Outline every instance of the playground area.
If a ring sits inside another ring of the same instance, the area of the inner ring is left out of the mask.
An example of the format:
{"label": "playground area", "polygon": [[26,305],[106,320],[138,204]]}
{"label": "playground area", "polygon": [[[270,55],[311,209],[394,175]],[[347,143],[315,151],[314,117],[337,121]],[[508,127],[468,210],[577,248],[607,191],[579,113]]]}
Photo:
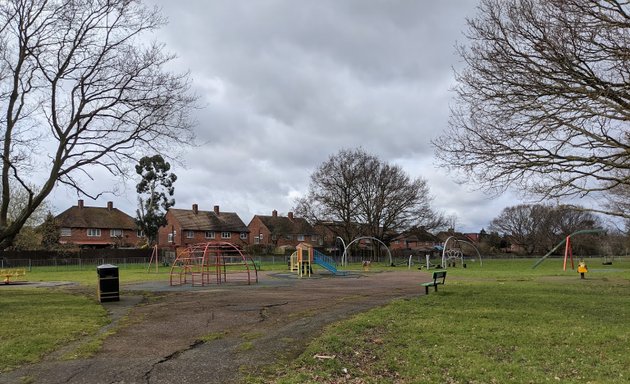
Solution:
{"label": "playground area", "polygon": [[21,377],[32,377],[36,383],[80,383],[141,382],[160,383],[183,382],[230,383],[241,382],[243,366],[253,370],[287,356],[297,356],[312,338],[320,334],[326,325],[400,298],[416,297],[421,293],[419,285],[423,272],[403,270],[395,272],[375,272],[350,278],[288,278],[286,271],[259,271],[259,284],[245,284],[194,286],[170,286],[163,274],[160,282],[142,282],[124,286],[120,301],[103,304],[114,317],[123,318],[125,325],[105,340],[100,351],[92,358],[67,361],[52,359],[0,375],[0,383],[19,383]]}
{"label": "playground area", "polygon": [[[299,248],[282,268],[268,269],[228,247],[197,246],[181,252],[170,266],[137,268],[134,273],[142,278],[122,281],[120,301],[102,304],[113,322],[107,328],[115,330],[106,336],[94,356],[69,360],[59,358],[92,341],[89,337],[64,346],[39,362],[0,374],[0,383],[30,382],[37,383],[112,383],[135,382],[158,383],[183,382],[240,383],[247,376],[278,362],[296,359],[328,325],[381,306],[404,299],[415,308],[422,308],[426,300],[446,305],[458,295],[465,301],[469,290],[479,290],[479,283],[491,288],[484,295],[501,294],[497,287],[505,289],[505,281],[515,280],[519,291],[526,280],[529,287],[543,286],[547,292],[549,284],[586,283],[585,287],[607,287],[614,278],[615,285],[627,283],[628,260],[603,261],[598,259],[586,259],[590,268],[585,279],[580,279],[577,270],[563,268],[572,255],[566,251],[564,259],[550,258],[538,268],[531,268],[535,260],[491,261],[489,269],[479,255],[445,247],[442,252],[431,259],[419,257],[392,268],[391,262],[347,265],[333,271],[321,263],[331,262],[306,245]],[[429,298],[422,297],[430,291],[427,284],[441,267],[441,263],[449,272],[447,285],[431,286]],[[8,284],[1,288],[9,290],[39,285],[37,271],[27,271],[28,284]],[[73,294],[94,296],[93,288],[82,283],[62,288]],[[546,293],[541,293],[541,299],[546,300]]]}

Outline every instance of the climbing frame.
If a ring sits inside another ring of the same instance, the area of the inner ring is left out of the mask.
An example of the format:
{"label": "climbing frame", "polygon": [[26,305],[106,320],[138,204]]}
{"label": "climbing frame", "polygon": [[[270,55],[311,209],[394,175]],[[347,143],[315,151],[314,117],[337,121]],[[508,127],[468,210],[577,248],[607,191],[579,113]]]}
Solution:
{"label": "climbing frame", "polygon": [[228,242],[209,242],[189,245],[185,248],[177,248],[176,259],[171,266],[169,282],[171,286],[175,286],[189,284],[193,286],[203,286],[211,284],[238,283],[245,283],[249,284],[258,282],[256,266],[250,256],[244,254],[238,246]]}

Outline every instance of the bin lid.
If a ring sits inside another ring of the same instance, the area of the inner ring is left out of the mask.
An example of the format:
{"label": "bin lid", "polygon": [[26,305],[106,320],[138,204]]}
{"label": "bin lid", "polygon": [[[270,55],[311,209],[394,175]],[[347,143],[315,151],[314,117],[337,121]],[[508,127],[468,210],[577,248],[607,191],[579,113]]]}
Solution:
{"label": "bin lid", "polygon": [[98,266],[97,265],[97,269],[116,269],[119,268],[115,265],[109,264],[103,264]]}

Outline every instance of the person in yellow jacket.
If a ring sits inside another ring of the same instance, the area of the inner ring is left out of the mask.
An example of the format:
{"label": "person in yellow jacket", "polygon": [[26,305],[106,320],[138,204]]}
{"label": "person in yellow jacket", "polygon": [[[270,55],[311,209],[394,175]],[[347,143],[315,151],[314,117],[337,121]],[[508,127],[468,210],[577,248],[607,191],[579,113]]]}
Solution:
{"label": "person in yellow jacket", "polygon": [[580,275],[580,278],[583,279],[585,278],[585,273],[589,272],[588,271],[586,263],[582,260],[581,259],[578,265],[577,271]]}

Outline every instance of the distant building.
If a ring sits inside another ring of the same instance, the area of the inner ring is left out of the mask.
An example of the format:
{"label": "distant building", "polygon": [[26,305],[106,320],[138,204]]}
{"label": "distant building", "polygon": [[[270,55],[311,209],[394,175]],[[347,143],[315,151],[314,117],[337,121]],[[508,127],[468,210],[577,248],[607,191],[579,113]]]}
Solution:
{"label": "distant building", "polygon": [[60,244],[75,244],[82,247],[102,248],[107,247],[134,247],[145,241],[143,234],[138,231],[134,218],[118,209],[113,207],[113,202],[108,202],[106,207],[97,207],[85,206],[83,200],[78,200],[77,206],[73,206],[55,217],[55,221],[60,228]]}
{"label": "distant building", "polygon": [[228,242],[240,246],[244,246],[248,244],[249,238],[249,231],[247,227],[236,213],[230,212],[221,212],[219,206],[215,205],[213,211],[203,211],[198,209],[198,204],[193,204],[190,210],[170,208],[166,215],[167,225],[159,229],[158,238],[158,244],[161,246],[184,246],[190,244],[209,242]]}
{"label": "distant building", "polygon": [[423,226],[419,228],[413,228],[408,230],[394,238],[389,246],[391,250],[401,249],[404,250],[411,250],[424,253],[430,253],[436,250],[436,247],[442,246],[442,242],[438,238],[438,237],[428,232]]}
{"label": "distant building", "polygon": [[303,242],[308,243],[315,246],[319,245],[320,238],[316,232],[306,219],[295,217],[291,211],[286,217],[278,216],[277,210],[273,210],[271,216],[259,215],[254,216],[248,225],[249,230],[251,235],[250,244],[258,244],[276,247],[294,247]]}

